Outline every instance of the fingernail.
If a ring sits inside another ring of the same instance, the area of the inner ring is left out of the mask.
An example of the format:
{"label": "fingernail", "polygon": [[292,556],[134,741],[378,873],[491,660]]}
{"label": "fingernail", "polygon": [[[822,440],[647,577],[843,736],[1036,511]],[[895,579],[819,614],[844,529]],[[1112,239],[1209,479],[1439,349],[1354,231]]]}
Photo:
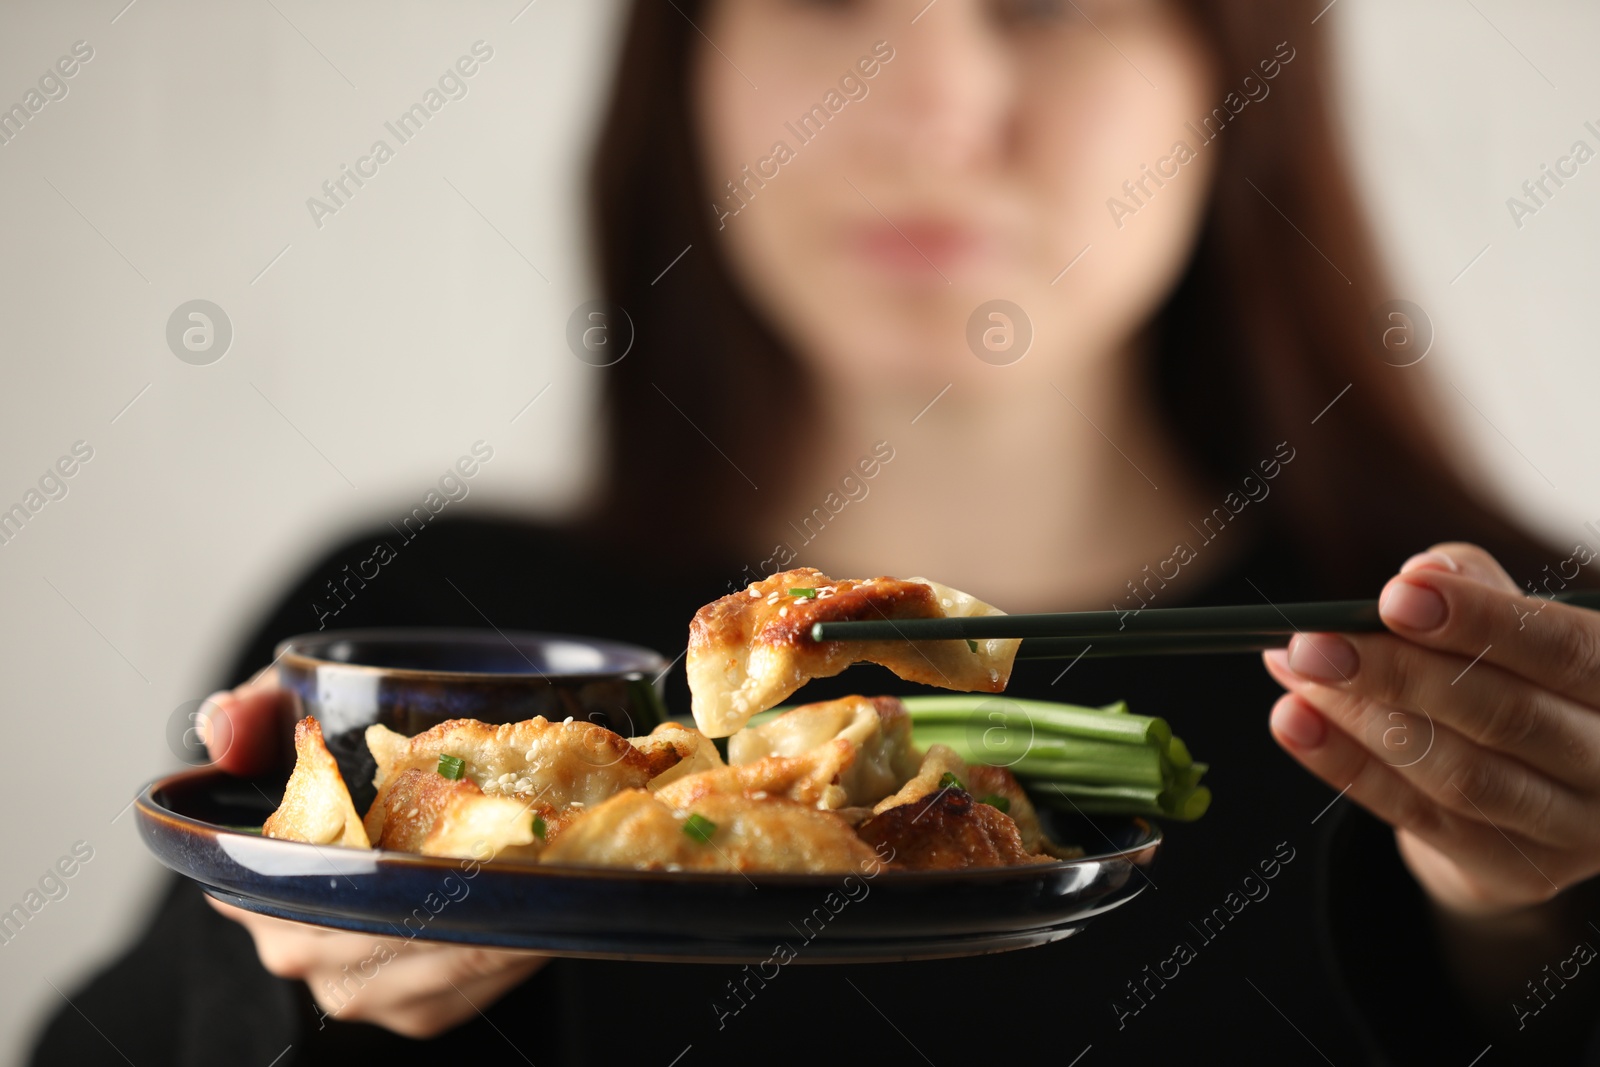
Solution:
{"label": "fingernail", "polygon": [[1380,599],[1379,610],[1382,617],[1407,629],[1419,631],[1428,631],[1439,627],[1444,622],[1447,611],[1445,602],[1441,595],[1433,589],[1409,582],[1396,580],[1388,585]]}
{"label": "fingernail", "polygon": [[1274,732],[1298,749],[1307,750],[1318,748],[1324,743],[1327,735],[1327,726],[1323,717],[1303,701],[1293,696],[1286,696],[1275,705],[1270,719]]}
{"label": "fingernail", "polygon": [[1263,654],[1266,661],[1280,670],[1289,672],[1293,670],[1288,661],[1288,653],[1287,649],[1276,648],[1267,650]]}
{"label": "fingernail", "polygon": [[1359,658],[1353,644],[1336,634],[1297,634],[1290,642],[1287,652],[1287,664],[1294,673],[1313,680],[1328,682],[1348,681],[1358,670]]}
{"label": "fingernail", "polygon": [[1440,552],[1430,550],[1412,556],[1401,565],[1399,573],[1403,574],[1420,569],[1439,569],[1454,573],[1460,573],[1460,567],[1452,558]]}

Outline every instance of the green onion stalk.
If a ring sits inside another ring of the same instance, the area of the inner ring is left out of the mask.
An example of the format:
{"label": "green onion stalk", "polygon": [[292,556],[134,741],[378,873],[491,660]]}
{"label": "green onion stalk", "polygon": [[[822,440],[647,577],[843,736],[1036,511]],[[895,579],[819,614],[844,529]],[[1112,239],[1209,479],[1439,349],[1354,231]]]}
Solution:
{"label": "green onion stalk", "polygon": [[1038,803],[1089,814],[1134,814],[1187,821],[1199,818],[1208,808],[1212,792],[1200,781],[1208,766],[1195,760],[1164,719],[1130,714],[1125,701],[1097,708],[975,694],[904,697],[917,745],[943,744],[953,749],[965,762],[1008,767]]}

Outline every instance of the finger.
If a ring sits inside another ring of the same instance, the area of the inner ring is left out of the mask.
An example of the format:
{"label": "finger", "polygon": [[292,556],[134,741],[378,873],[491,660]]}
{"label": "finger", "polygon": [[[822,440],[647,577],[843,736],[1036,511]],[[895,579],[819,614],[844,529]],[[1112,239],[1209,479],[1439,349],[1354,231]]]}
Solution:
{"label": "finger", "polygon": [[207,897],[208,903],[221,914],[244,927],[255,943],[258,956],[266,970],[280,977],[300,979],[353,966],[381,951],[395,956],[409,947],[409,942],[329,929],[259,914]]}
{"label": "finger", "polygon": [[1418,568],[1389,580],[1378,600],[1380,616],[1391,631],[1427,647],[1494,664],[1591,707],[1600,704],[1600,612],[1594,612],[1486,585],[1465,575],[1428,568]]}
{"label": "finger", "polygon": [[524,952],[467,947],[430,945],[403,956],[379,951],[352,967],[320,972],[307,982],[323,1011],[344,1021],[377,1023],[408,1037],[429,1038],[472,1016],[548,963],[548,957]]}
{"label": "finger", "polygon": [[1509,592],[1520,593],[1521,589],[1491,554],[1478,546],[1463,542],[1447,542],[1434,545],[1426,551],[1413,556],[1399,567],[1402,574],[1421,569],[1433,569],[1462,575],[1487,586]]}
{"label": "finger", "polygon": [[1280,745],[1309,771],[1388,824],[1414,836],[1449,858],[1469,882],[1472,896],[1487,902],[1535,902],[1548,899],[1560,891],[1540,867],[1552,865],[1549,852],[1533,842],[1521,842],[1483,822],[1465,819],[1433,802],[1401,777],[1395,769],[1372,757],[1365,747],[1343,733],[1298,695],[1291,693],[1281,697],[1271,712],[1270,726]]}
{"label": "finger", "polygon": [[1595,838],[1588,802],[1564,785],[1503,754],[1482,747],[1425,713],[1410,712],[1368,698],[1353,689],[1301,680],[1291,674],[1280,679],[1342,732],[1431,801],[1463,819],[1489,822],[1554,847]]}
{"label": "finger", "polygon": [[294,931],[324,936],[331,935],[333,931],[271,916],[264,915],[220,900],[208,894],[203,894],[204,900],[211,908],[230,920],[250,929]]}
{"label": "finger", "polygon": [[1600,714],[1495,665],[1427,648],[1393,635],[1301,634],[1292,638],[1286,655],[1269,663],[1302,679],[1334,686],[1382,704],[1420,710],[1486,748],[1504,752],[1576,789],[1592,790],[1600,785]]}
{"label": "finger", "polygon": [[236,690],[218,692],[205,700],[200,710],[202,735],[213,763],[230,773],[243,776],[265,773],[281,762],[284,727],[292,713],[286,691],[269,685],[245,685]]}
{"label": "finger", "polygon": [[1407,866],[1423,884],[1430,887],[1434,898],[1446,904],[1453,910],[1471,915],[1495,915],[1505,912],[1505,906],[1485,892],[1485,887],[1445,853],[1412,834],[1402,830],[1396,832],[1396,846]]}
{"label": "finger", "polygon": [[1276,741],[1294,758],[1322,780],[1391,825],[1430,837],[1437,836],[1454,818],[1433,805],[1386,764],[1373,758],[1365,748],[1335,727],[1326,716],[1299,695],[1291,692],[1278,699],[1270,712],[1269,726]]}

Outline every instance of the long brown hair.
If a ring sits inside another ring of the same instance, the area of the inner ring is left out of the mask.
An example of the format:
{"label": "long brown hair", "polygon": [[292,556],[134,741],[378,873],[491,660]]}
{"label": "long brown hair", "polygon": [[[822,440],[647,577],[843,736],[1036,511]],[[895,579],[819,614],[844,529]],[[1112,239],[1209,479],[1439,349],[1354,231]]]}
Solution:
{"label": "long brown hair", "polygon": [[[1440,439],[1421,366],[1393,367],[1371,340],[1375,313],[1390,298],[1342,159],[1328,81],[1327,24],[1312,22],[1322,4],[1275,0],[1197,0],[1186,5],[1212,50],[1226,89],[1287,46],[1295,59],[1271,84],[1272,102],[1217,135],[1218,165],[1202,234],[1187,270],[1152,325],[1152,381],[1175,438],[1201,474],[1230,485],[1283,441],[1295,449],[1295,476],[1281,479],[1278,529],[1317,561],[1329,593],[1369,591],[1410,552],[1440,540],[1470,539],[1486,545],[1521,579],[1555,558],[1470,488]],[[752,486],[782,480],[804,440],[807,380],[800,363],[746,302],[719,250],[689,102],[689,68],[702,2],[635,0],[592,170],[593,210],[604,291],[631,316],[638,340],[625,361],[607,370],[609,477],[599,523],[614,534],[714,552],[738,547],[760,500]],[[658,283],[657,276],[690,245],[693,249]],[[692,528],[659,519],[694,514]]]}

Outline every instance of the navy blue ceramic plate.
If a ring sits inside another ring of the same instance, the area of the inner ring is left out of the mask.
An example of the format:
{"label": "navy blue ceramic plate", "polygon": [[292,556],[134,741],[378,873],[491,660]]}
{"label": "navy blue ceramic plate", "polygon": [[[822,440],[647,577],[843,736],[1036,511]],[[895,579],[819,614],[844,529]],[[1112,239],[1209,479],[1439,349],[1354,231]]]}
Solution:
{"label": "navy blue ceramic plate", "polygon": [[135,804],[141,836],[162,863],[197,882],[213,897],[259,913],[328,927],[397,937],[547,951],[556,955],[621,959],[760,963],[783,951],[797,962],[826,963],[912,960],[999,952],[1057,941],[1141,893],[1162,837],[1159,829],[1141,819],[1108,819],[1052,826],[1052,837],[1106,850],[1082,859],[1022,867],[944,872],[880,872],[843,875],[755,875],[651,872],[507,862],[483,864],[380,850],[366,851],[267,839],[227,827],[258,826],[275,807],[281,781],[238,779],[210,768],[177,774],[147,786]]}

